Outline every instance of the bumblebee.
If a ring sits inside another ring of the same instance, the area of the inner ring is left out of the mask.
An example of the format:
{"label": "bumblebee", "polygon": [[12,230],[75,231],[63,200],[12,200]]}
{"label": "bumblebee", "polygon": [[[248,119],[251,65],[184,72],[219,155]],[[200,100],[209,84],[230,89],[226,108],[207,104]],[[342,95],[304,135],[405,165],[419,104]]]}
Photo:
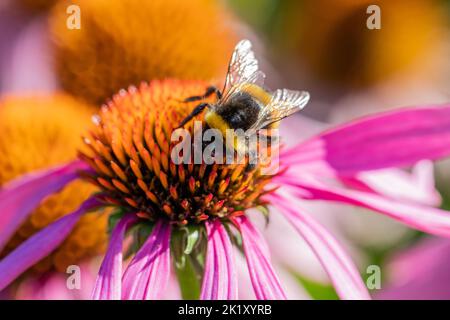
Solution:
{"label": "bumblebee", "polygon": [[[181,122],[180,128],[206,109],[204,120],[209,127],[220,130],[225,138],[227,129],[239,129],[256,132],[260,129],[274,128],[278,126],[279,121],[304,108],[309,100],[309,94],[304,91],[297,91],[285,89],[279,89],[271,92],[264,88],[265,74],[258,69],[258,63],[249,40],[242,40],[236,45],[229,64],[224,86],[221,91],[215,87],[208,87],[204,94],[187,98],[184,102],[200,101],[214,94],[218,97],[215,104],[201,103],[195,107],[191,113]],[[234,144],[235,150],[239,147]]]}

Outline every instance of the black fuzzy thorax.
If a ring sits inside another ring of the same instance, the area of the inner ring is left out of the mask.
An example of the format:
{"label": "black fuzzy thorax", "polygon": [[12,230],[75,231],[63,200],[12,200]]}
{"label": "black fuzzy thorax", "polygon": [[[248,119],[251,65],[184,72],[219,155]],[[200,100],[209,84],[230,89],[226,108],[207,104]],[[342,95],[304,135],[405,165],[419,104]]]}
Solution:
{"label": "black fuzzy thorax", "polygon": [[257,101],[248,93],[244,92],[238,92],[231,97],[226,103],[217,108],[216,113],[227,123],[230,128],[235,129],[240,129],[247,130],[257,121],[261,107]]}

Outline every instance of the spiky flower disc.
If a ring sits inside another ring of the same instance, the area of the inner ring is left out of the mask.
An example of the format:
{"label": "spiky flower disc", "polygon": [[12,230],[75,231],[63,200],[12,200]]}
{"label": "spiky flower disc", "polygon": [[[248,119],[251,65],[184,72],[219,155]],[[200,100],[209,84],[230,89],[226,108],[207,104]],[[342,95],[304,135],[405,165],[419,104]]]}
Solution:
{"label": "spiky flower disc", "polygon": [[[79,136],[89,124],[90,115],[89,108],[64,95],[42,96],[10,97],[0,100],[0,187],[9,181],[23,174],[71,161],[76,155],[76,151],[80,144]],[[82,260],[102,252],[106,241],[106,215],[89,214],[80,219],[74,230],[58,249],[33,267],[34,271],[44,272],[54,268],[61,272],[65,272],[68,265],[77,264]],[[33,212],[7,244],[0,256],[4,256],[22,243],[32,235],[56,220],[65,214],[74,210],[95,190],[89,183],[78,181],[70,184],[60,192],[47,198]]]}
{"label": "spiky flower disc", "polygon": [[[175,164],[170,157],[175,144],[170,142],[172,132],[197,103],[184,103],[180,101],[187,97],[203,93],[208,84],[200,82],[167,80],[154,81],[149,85],[144,84],[138,89],[132,88],[117,95],[107,105],[103,106],[99,115],[95,120],[96,124],[90,135],[84,139],[89,149],[81,155],[92,167],[96,173],[87,177],[102,189],[104,199],[109,203],[127,208],[131,212],[137,212],[141,216],[153,220],[161,218],[168,219],[180,225],[191,223],[198,223],[214,217],[224,218],[243,214],[243,210],[259,205],[264,186],[270,181],[270,176],[262,176],[258,166],[252,168],[245,164],[235,165]],[[193,121],[184,126],[194,136]],[[196,120],[202,120],[201,114]]]}

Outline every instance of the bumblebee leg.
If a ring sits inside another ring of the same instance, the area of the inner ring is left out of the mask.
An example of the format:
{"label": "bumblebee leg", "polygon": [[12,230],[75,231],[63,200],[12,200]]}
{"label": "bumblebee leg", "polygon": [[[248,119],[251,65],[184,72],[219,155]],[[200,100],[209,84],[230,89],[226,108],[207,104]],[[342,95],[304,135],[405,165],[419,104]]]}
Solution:
{"label": "bumblebee leg", "polygon": [[213,94],[217,94],[216,95],[219,100],[222,96],[222,94],[218,88],[214,86],[209,86],[203,95],[193,96],[187,98],[182,102],[191,102],[196,101],[203,100],[206,98],[207,98]]}
{"label": "bumblebee leg", "polygon": [[202,112],[205,108],[210,106],[210,104],[208,103],[202,103],[198,105],[197,105],[189,115],[182,121],[178,127],[179,128],[183,126],[187,123],[193,118]]}

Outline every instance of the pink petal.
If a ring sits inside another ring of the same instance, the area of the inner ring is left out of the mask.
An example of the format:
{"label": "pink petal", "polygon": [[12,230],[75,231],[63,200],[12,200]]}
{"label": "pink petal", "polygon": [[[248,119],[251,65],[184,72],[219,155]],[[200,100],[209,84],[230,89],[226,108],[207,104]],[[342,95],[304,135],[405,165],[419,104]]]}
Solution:
{"label": "pink petal", "polygon": [[[404,283],[413,282],[418,279],[426,277],[426,275],[435,276],[437,270],[441,269],[443,271],[445,270],[450,280],[450,274],[448,274],[448,267],[450,264],[450,239],[424,237],[414,245],[396,254],[389,263],[389,269],[392,269],[392,281],[398,283]],[[445,285],[450,289],[450,281]]]}
{"label": "pink petal", "polygon": [[378,299],[426,299],[441,300],[450,298],[450,274],[447,269],[450,263],[450,240],[439,238],[429,238],[421,241],[416,245],[402,252],[393,259],[389,266],[389,271],[390,279],[376,297]]}
{"label": "pink petal", "polygon": [[32,173],[21,177],[3,186],[0,190],[0,251],[17,229],[32,211],[47,196],[61,189],[70,182],[78,177],[77,172],[87,167],[82,161],[75,161],[68,164],[48,170]]}
{"label": "pink petal", "polygon": [[122,281],[122,298],[128,300],[150,300],[161,299],[168,284],[170,273],[170,244],[171,226],[166,222],[161,220],[156,223],[152,232],[148,239],[138,252],[124,273]]}
{"label": "pink petal", "polygon": [[270,256],[268,247],[259,231],[254,227],[246,217],[240,217],[235,220],[241,232],[243,246],[246,256],[248,269],[252,283],[256,298],[259,300],[275,300],[286,299],[286,296],[281,286],[278,278],[274,271],[270,261]]}
{"label": "pink petal", "polygon": [[47,274],[29,277],[21,281],[17,289],[11,299],[20,300],[89,300],[91,297],[93,288],[95,283],[96,274],[97,272],[92,269],[98,269],[96,258],[88,261],[79,265],[82,279],[80,289],[74,289],[68,288],[67,284],[68,274],[59,272],[51,272]]}
{"label": "pink petal", "polygon": [[439,192],[436,188],[435,184],[434,171],[434,165],[432,161],[424,160],[418,163],[413,167],[412,171],[412,175],[419,188],[425,195],[424,197],[426,200],[421,203],[434,206],[439,206],[442,202],[442,198]]}
{"label": "pink petal", "polygon": [[424,160],[415,165],[412,174],[400,169],[385,169],[360,173],[352,178],[343,178],[342,181],[347,185],[361,191],[372,192],[386,196],[395,200],[399,200],[409,202],[433,206],[438,206],[441,202],[441,197],[434,185],[433,168],[432,162]]}
{"label": "pink petal", "polygon": [[[314,253],[306,242],[301,240],[297,232],[291,224],[277,208],[272,206],[270,209],[270,223],[266,226],[266,221],[260,212],[252,212],[246,215],[262,232],[269,246],[275,270],[280,278],[287,296],[290,300],[288,289],[276,265],[280,265],[289,270],[297,274],[314,282],[326,285],[330,284],[329,278]],[[301,206],[306,208],[313,206],[314,210],[312,214],[317,221],[327,227],[330,227],[330,232],[337,228],[333,218],[335,218],[325,203],[320,205],[304,202]]]}
{"label": "pink petal", "polygon": [[57,247],[61,244],[71,231],[81,216],[81,215],[99,205],[96,199],[89,199],[82,204],[77,210],[61,218],[35,234],[24,242],[16,249],[2,260],[0,262],[0,291],[2,290],[26,270],[38,262],[49,254]]}
{"label": "pink petal", "polygon": [[450,212],[431,207],[391,200],[382,196],[374,194],[359,191],[347,190],[337,187],[332,187],[317,183],[300,181],[295,179],[285,177],[279,179],[279,182],[291,189],[299,196],[311,200],[325,200],[345,203],[365,208],[382,213],[409,226],[418,230],[432,234],[446,237],[450,237]]}
{"label": "pink petal", "polygon": [[206,223],[208,238],[208,243],[201,295],[201,300],[233,300],[237,299],[237,274],[232,245],[226,230],[219,220]]}
{"label": "pink petal", "polygon": [[93,299],[100,300],[120,300],[121,298],[122,259],[122,253],[124,236],[128,227],[137,221],[137,217],[132,214],[126,214],[116,226],[110,237],[109,246],[99,271],[92,297]]}
{"label": "pink petal", "polygon": [[164,293],[162,297],[163,300],[181,300],[182,296],[180,287],[176,273],[172,271],[169,277],[167,288]]}
{"label": "pink petal", "polygon": [[335,238],[321,225],[309,216],[291,208],[298,208],[298,201],[277,195],[270,195],[267,197],[273,205],[280,209],[280,210],[309,245],[314,252],[329,276],[340,298],[353,300],[360,299],[371,299],[368,291],[362,280],[356,267],[349,256]]}
{"label": "pink petal", "polygon": [[280,135],[283,139],[282,140],[284,146],[288,147],[292,147],[303,141],[309,139],[325,130],[328,124],[314,120],[314,119],[298,114],[290,117],[285,118],[280,124]]}
{"label": "pink petal", "polygon": [[284,164],[289,165],[298,165],[310,170],[319,170],[324,174],[337,174],[343,176],[353,176],[359,172],[384,168],[410,166],[422,159],[438,159],[450,155],[450,105],[410,108],[387,112],[373,116],[363,118],[337,128],[328,131],[286,152],[281,156]]}
{"label": "pink petal", "polygon": [[[52,61],[52,49],[50,35],[48,32],[48,23],[45,15],[34,20],[27,24],[21,31],[13,45],[13,50],[10,61],[5,65],[5,69],[2,70],[1,79],[5,86],[4,91],[15,94],[32,93],[36,92],[43,93],[54,93],[58,88],[58,83]],[[33,53],[39,51],[39,56]]]}
{"label": "pink petal", "polygon": [[[280,265],[280,263],[273,264],[274,269],[280,280],[283,284],[284,291],[288,299],[297,300],[310,300],[311,298],[306,292],[304,288],[299,284],[298,280],[290,269]],[[241,253],[238,248],[234,248],[236,260],[236,266],[238,277],[238,300],[254,300],[256,299],[251,280],[249,274],[245,258]]]}

